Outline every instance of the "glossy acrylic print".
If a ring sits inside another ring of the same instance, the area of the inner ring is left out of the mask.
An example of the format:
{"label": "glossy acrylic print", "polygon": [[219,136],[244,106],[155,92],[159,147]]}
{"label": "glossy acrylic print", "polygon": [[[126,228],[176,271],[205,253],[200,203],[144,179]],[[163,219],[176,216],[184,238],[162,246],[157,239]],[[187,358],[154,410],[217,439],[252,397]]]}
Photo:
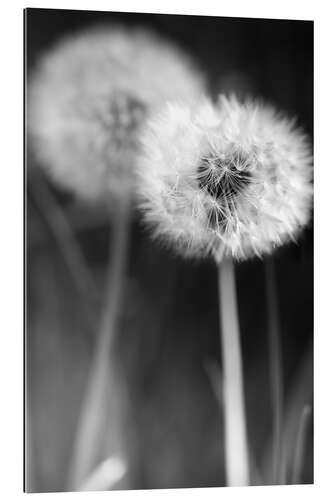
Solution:
{"label": "glossy acrylic print", "polygon": [[297,484],[313,483],[313,22],[305,21],[36,9],[25,9],[25,202],[26,228],[25,429],[25,489],[29,492],[120,490]]}

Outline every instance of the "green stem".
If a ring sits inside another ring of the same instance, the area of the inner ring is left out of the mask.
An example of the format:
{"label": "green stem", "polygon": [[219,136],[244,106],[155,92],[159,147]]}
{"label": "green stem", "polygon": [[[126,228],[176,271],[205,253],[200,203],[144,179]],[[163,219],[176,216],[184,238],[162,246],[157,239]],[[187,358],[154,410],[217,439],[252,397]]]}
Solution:
{"label": "green stem", "polygon": [[225,441],[225,457],[227,486],[245,486],[250,484],[248,441],[247,435],[245,403],[244,396],[241,344],[238,320],[237,301],[234,265],[232,259],[222,259],[218,266],[219,296],[221,332],[221,341],[223,372],[224,431]]}

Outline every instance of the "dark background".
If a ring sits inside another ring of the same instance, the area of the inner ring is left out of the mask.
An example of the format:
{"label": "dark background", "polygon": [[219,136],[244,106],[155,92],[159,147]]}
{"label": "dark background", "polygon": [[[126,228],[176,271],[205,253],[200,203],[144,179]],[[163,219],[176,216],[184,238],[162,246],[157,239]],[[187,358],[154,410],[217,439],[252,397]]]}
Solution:
{"label": "dark background", "polygon": [[[131,488],[203,487],[224,485],[222,417],[206,371],[220,361],[216,271],[211,261],[193,262],[176,257],[152,241],[135,215],[132,226],[130,259],[119,340],[119,356],[130,392],[131,408],[127,423],[131,452]],[[26,61],[28,74],[42,52],[65,33],[100,23],[118,23],[152,28],[187,50],[207,74],[212,95],[233,91],[242,96],[249,94],[261,97],[297,118],[311,138],[313,131],[313,23],[308,21],[289,21],[188,16],[27,9],[26,14]],[[27,406],[34,438],[29,455],[35,491],[60,491],[65,489],[65,482],[76,423],[94,346],[94,332],[86,319],[82,299],[75,289],[43,215],[43,207],[32,193],[36,193],[35,178],[43,175],[42,171],[32,174],[33,161],[28,153],[26,210],[27,258],[27,330],[26,334],[28,399]],[[312,398],[313,281],[313,240],[311,224],[303,233],[297,244],[287,245],[274,254],[277,275],[283,355],[286,414],[293,400],[300,369],[305,374],[300,383],[303,399]],[[245,367],[247,407],[251,446],[259,467],[263,464],[271,426],[268,371],[267,316],[263,260],[254,259],[237,265],[239,307]],[[109,232],[107,219],[104,213],[84,206],[49,184],[51,191],[67,213],[74,227],[83,251],[102,289],[106,262]],[[312,482],[312,439],[309,438],[302,481]],[[98,315],[98,303],[92,314]]]}

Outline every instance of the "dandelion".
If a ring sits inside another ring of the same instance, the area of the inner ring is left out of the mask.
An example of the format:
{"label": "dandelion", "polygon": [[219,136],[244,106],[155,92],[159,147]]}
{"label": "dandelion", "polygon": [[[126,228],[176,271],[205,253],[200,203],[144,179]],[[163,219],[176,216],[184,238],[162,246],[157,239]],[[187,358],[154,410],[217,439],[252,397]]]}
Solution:
{"label": "dandelion", "polygon": [[62,39],[41,57],[30,79],[28,97],[28,128],[34,151],[39,161],[59,186],[71,191],[82,199],[93,201],[110,198],[117,203],[133,191],[133,170],[138,154],[138,139],[141,127],[147,115],[168,100],[181,99],[192,100],[203,90],[203,79],[187,57],[176,47],[150,32],[143,30],[132,30],[118,27],[88,30]]}
{"label": "dandelion", "polygon": [[311,155],[305,135],[295,127],[294,122],[280,115],[272,108],[250,100],[242,104],[234,98],[221,97],[216,107],[206,100],[197,108],[172,104],[149,123],[143,141],[145,151],[140,168],[142,208],[146,219],[154,228],[154,234],[173,246],[182,254],[192,257],[200,257],[212,254],[218,261],[226,257],[243,260],[255,255],[260,256],[270,253],[278,246],[295,238],[310,218],[312,193],[311,180]]}
{"label": "dandelion", "polygon": [[312,174],[310,149],[305,134],[295,126],[295,122],[276,112],[274,108],[249,99],[242,103],[235,98],[221,96],[216,106],[206,99],[196,106],[170,104],[149,122],[142,139],[144,152],[139,165],[141,207],[146,221],[153,229],[155,236],[184,256],[197,258],[212,255],[218,266],[222,354],[223,362],[223,393],[227,481],[229,485],[249,485],[249,459],[244,398],[242,364],[233,259],[242,260],[271,253],[277,247],[295,238],[310,219],[312,195],[311,178]]}
{"label": "dandelion", "polygon": [[[201,92],[205,82],[186,55],[173,45],[148,31],[138,29],[134,30],[114,26],[93,29],[62,39],[40,59],[30,80],[28,98],[28,130],[36,157],[55,183],[71,192],[80,199],[91,203],[104,202],[109,207],[112,226],[109,266],[107,273],[106,294],[94,361],[80,418],[70,474],[70,488],[79,489],[97,464],[104,437],[105,427],[106,402],[110,389],[110,377],[118,377],[109,361],[114,341],[117,318],[120,308],[128,248],[130,218],[135,188],[134,168],[139,156],[139,138],[142,127],[148,116],[167,101],[180,99],[192,102]],[[111,403],[113,424],[121,420],[120,409],[122,402]],[[122,456],[121,444],[116,443],[112,455]],[[118,389],[113,382],[113,399]]]}

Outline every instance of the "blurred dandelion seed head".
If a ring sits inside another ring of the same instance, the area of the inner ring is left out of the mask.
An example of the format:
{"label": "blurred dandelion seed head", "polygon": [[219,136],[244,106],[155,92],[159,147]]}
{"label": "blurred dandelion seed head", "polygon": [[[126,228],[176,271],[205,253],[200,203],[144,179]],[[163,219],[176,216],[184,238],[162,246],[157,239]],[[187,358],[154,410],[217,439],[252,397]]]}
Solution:
{"label": "blurred dandelion seed head", "polygon": [[176,248],[182,255],[196,257],[212,254],[219,260],[226,256],[242,260],[255,255],[259,256],[272,252],[274,248],[296,238],[299,232],[309,221],[312,204],[312,157],[309,143],[304,133],[295,126],[295,122],[276,112],[274,108],[252,100],[241,102],[234,97],[221,96],[216,106],[204,98],[197,107],[173,103],[168,105],[147,124],[142,140],[144,153],[140,159],[139,168],[141,206],[146,220],[154,229],[154,234]]}
{"label": "blurred dandelion seed head", "polygon": [[175,46],[148,31],[124,29],[120,27],[104,27],[85,31],[61,40],[41,57],[30,79],[28,87],[28,132],[39,163],[46,168],[55,182],[85,199],[92,201],[110,196],[117,200],[132,193],[134,185],[134,166],[137,160],[139,145],[138,139],[142,125],[149,113],[169,100],[180,99],[190,101],[194,99],[202,92],[204,81],[201,75],[192,65],[191,61]]}

